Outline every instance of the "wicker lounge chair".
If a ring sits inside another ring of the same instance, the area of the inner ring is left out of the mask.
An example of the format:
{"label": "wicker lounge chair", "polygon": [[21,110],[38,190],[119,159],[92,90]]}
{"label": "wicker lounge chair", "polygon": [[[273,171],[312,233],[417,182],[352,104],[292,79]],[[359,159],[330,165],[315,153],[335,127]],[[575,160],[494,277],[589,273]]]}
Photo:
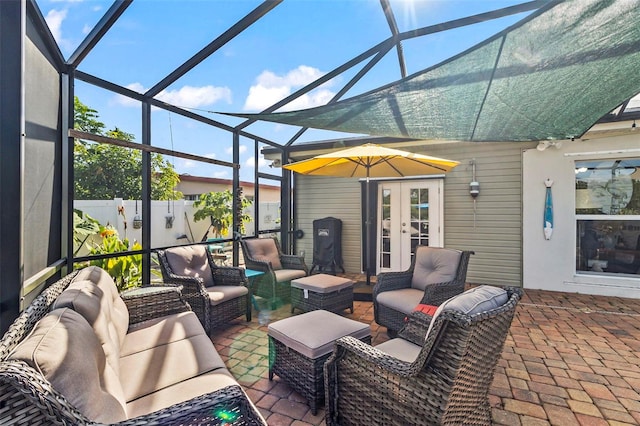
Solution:
{"label": "wicker lounge chair", "polygon": [[265,273],[257,281],[252,293],[270,300],[272,305],[291,302],[291,280],[304,277],[308,275],[309,270],[302,256],[282,254],[278,241],[274,238],[240,239],[245,264],[248,269],[261,271]]}
{"label": "wicker lounge chair", "polygon": [[403,327],[406,317],[420,304],[437,306],[446,300],[464,291],[467,269],[470,256],[473,252],[426,246],[418,246],[409,269],[405,271],[384,273],[378,274],[377,281],[372,293],[375,320],[378,324],[386,327],[390,336],[395,337],[397,331]]}
{"label": "wicker lounge chair", "polygon": [[[400,337],[373,347],[349,336],[338,339],[333,353],[324,367],[327,406],[326,425],[460,425],[464,424],[491,425],[491,412],[487,394],[518,302],[522,294],[521,289],[481,286],[450,299],[432,318],[420,312],[413,313],[406,327],[399,332]],[[476,298],[484,293],[486,302],[478,304]]]}
{"label": "wicker lounge chair", "polygon": [[242,268],[216,266],[210,253],[204,245],[195,245],[177,247],[157,251],[163,278],[165,283],[179,284],[183,286],[182,295],[197,315],[207,332],[240,316],[245,315],[247,321],[251,321],[250,290],[247,285],[248,281]]}

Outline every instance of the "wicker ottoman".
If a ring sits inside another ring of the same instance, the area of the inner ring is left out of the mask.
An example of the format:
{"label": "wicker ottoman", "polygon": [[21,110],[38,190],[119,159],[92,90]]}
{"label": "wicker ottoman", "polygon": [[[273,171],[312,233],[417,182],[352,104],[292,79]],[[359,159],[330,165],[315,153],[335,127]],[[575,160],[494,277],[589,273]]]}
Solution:
{"label": "wicker ottoman", "polygon": [[313,414],[317,414],[317,409],[324,399],[324,387],[323,366],[333,351],[334,341],[341,337],[352,336],[366,343],[371,343],[370,328],[368,324],[358,322],[324,310],[317,310],[273,322],[268,327],[269,349],[269,381],[275,373],[307,400]]}
{"label": "wicker ottoman", "polygon": [[353,313],[353,287],[354,281],[349,279],[326,274],[316,274],[291,281],[291,313],[297,308],[305,312],[321,309],[337,313],[349,308],[351,313]]}

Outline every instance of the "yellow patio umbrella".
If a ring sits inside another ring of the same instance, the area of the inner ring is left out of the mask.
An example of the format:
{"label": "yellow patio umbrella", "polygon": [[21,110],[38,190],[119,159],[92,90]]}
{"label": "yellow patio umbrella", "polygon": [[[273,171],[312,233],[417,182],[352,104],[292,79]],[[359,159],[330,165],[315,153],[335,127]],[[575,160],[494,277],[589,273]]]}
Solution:
{"label": "yellow patio umbrella", "polygon": [[[302,174],[344,177],[353,177],[366,178],[366,186],[365,197],[369,192],[369,177],[399,177],[441,174],[445,173],[457,166],[460,162],[385,147],[377,144],[368,143],[363,145],[316,156],[312,158],[284,165],[283,168]],[[366,266],[367,284],[370,284],[370,274],[369,259],[370,243],[366,244]],[[365,199],[367,236],[370,235],[370,214],[368,206],[368,200]]]}

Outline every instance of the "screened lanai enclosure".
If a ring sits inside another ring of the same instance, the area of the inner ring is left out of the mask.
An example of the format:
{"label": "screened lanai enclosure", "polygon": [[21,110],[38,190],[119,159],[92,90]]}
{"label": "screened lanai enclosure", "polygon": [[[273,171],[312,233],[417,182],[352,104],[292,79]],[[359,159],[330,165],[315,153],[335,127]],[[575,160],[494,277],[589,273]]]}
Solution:
{"label": "screened lanai enclosure", "polygon": [[[0,294],[2,334],[26,304],[51,282],[86,261],[109,259],[136,262],[143,283],[154,279],[154,250],[187,243],[209,243],[193,220],[190,196],[199,195],[176,190],[180,175],[221,180],[232,196],[232,218],[227,231],[215,241],[232,245],[230,262],[237,265],[240,258],[237,236],[253,237],[268,233],[277,235],[284,252],[296,253],[299,227],[293,174],[279,167],[305,146],[310,156],[321,150],[363,142],[432,144],[444,141],[471,142],[548,141],[578,138],[597,122],[640,119],[640,103],[634,98],[640,91],[640,4],[636,1],[509,1],[455,2],[383,0],[351,1],[94,1],[0,0],[0,213]],[[91,235],[115,231],[128,243],[117,248],[80,249]],[[86,214],[111,208],[109,219],[91,221]],[[246,234],[242,218],[250,214],[251,232]],[[250,213],[242,210],[243,197],[251,201]],[[275,199],[265,191],[279,191]]]}

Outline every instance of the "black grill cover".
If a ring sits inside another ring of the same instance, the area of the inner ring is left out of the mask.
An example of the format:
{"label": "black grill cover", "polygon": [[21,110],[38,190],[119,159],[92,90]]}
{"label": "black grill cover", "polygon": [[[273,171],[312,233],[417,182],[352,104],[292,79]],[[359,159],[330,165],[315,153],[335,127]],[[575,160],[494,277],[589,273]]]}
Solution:
{"label": "black grill cover", "polygon": [[333,274],[335,275],[336,267],[340,268],[344,274],[345,271],[343,266],[341,237],[342,229],[342,220],[332,217],[328,217],[319,219],[313,221],[313,264],[310,272],[312,273],[317,266],[320,273],[330,266]]}

